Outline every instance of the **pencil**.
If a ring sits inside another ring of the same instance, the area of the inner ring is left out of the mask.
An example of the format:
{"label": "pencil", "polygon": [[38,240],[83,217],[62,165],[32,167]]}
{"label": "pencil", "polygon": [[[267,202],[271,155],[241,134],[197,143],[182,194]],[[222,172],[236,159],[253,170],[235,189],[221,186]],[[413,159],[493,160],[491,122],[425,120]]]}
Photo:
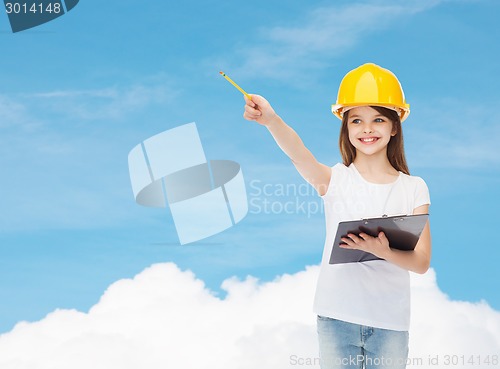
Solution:
{"label": "pencil", "polygon": [[249,99],[251,100],[251,96],[245,91],[237,84],[228,76],[224,73],[225,72],[220,71],[220,74],[229,82],[235,87]]}

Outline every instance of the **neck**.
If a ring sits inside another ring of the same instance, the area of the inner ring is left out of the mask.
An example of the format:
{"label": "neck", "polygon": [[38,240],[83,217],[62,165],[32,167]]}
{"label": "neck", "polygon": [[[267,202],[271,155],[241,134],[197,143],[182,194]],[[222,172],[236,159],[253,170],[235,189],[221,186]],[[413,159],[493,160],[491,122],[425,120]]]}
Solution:
{"label": "neck", "polygon": [[372,155],[368,156],[361,153],[358,153],[354,161],[354,164],[359,173],[362,174],[365,179],[369,179],[375,182],[384,183],[390,182],[394,180],[394,177],[399,175],[399,173],[390,163],[385,152],[382,153],[382,155]]}

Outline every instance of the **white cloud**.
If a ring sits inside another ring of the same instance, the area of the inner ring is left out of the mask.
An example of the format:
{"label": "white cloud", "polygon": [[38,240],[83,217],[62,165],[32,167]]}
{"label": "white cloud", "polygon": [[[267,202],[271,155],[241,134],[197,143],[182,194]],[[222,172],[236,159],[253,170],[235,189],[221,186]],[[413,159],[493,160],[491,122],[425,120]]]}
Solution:
{"label": "white cloud", "polygon": [[[393,1],[384,1],[376,0],[342,6],[337,5],[320,7],[312,10],[300,20],[294,20],[293,26],[278,26],[262,29],[252,45],[237,49],[237,53],[241,56],[244,62],[233,68],[229,68],[239,75],[258,75],[262,77],[289,80],[302,83],[302,78],[307,80],[314,69],[325,67],[330,64],[332,59],[341,55],[355,46],[362,37],[387,28],[407,17],[434,7],[446,0]],[[302,26],[294,26],[299,23]]]}
{"label": "white cloud", "polygon": [[[0,336],[0,368],[5,369],[71,369],[182,368],[265,368],[318,367],[313,365],[297,365],[300,360],[314,360],[317,356],[315,321],[311,307],[318,267],[314,266],[293,275],[284,275],[271,282],[262,283],[251,277],[243,281],[231,277],[222,284],[228,295],[223,299],[217,297],[189,271],[180,271],[174,263],[152,265],[132,279],[120,280],[109,287],[99,302],[86,313],[70,310],[57,310],[37,323],[20,323],[10,332]],[[490,308],[487,304],[452,301],[438,289],[433,270],[422,276],[413,276],[413,312],[410,356],[416,364],[408,367],[432,367],[426,363],[430,355],[439,359],[442,365],[447,355],[481,355],[481,360],[486,360],[486,355],[498,354],[500,347],[500,313]],[[491,368],[483,362],[474,368]],[[456,365],[453,368],[472,367]]]}
{"label": "white cloud", "polygon": [[124,87],[118,86],[107,87],[99,89],[79,90],[59,90],[39,93],[23,96],[36,104],[41,105],[43,109],[62,114],[71,118],[71,120],[118,119],[125,117],[132,112],[139,111],[152,104],[159,104],[171,101],[175,97],[176,93],[168,84],[162,76],[149,81],[145,81]]}
{"label": "white cloud", "polygon": [[3,131],[14,129],[20,129],[24,132],[30,132],[37,128],[41,123],[29,113],[29,109],[22,102],[5,95],[0,95],[0,128]]}
{"label": "white cloud", "polygon": [[0,129],[13,128],[21,128],[25,132],[41,131],[51,125],[64,123],[66,125],[70,122],[74,124],[84,120],[105,120],[126,118],[132,112],[140,111],[146,107],[156,104],[162,104],[172,101],[177,94],[168,79],[162,75],[148,78],[133,84],[122,86],[110,86],[93,89],[59,90],[35,93],[29,93],[8,95],[0,94]]}
{"label": "white cloud", "polygon": [[466,169],[471,168],[498,168],[500,164],[500,156],[493,154],[494,150],[497,146],[496,139],[500,134],[500,127],[497,116],[491,113],[491,106],[497,106],[499,102],[493,101],[478,104],[468,101],[447,99],[428,101],[423,104],[421,109],[411,122],[405,123],[405,141],[409,142],[412,147],[408,154],[414,158],[414,164],[419,167],[456,168]]}
{"label": "white cloud", "polygon": [[[134,218],[129,209],[133,204],[126,164],[126,154],[137,142],[135,137],[144,137],[137,133],[155,109],[162,109],[175,98],[176,93],[168,76],[158,75],[144,78],[134,83],[88,89],[60,90],[36,93],[0,94],[0,126],[2,141],[0,148],[0,162],[3,177],[1,191],[5,194],[0,215],[0,229],[10,231],[46,228],[75,228],[122,224]],[[90,124],[96,121],[106,124]]]}

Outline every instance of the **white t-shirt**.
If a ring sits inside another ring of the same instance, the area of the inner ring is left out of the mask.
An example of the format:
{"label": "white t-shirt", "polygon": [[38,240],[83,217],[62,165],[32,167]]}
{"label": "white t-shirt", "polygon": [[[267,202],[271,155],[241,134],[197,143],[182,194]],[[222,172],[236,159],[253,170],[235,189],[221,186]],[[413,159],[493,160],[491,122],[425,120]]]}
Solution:
{"label": "white t-shirt", "polygon": [[326,223],[326,238],[314,303],[314,312],[319,315],[366,326],[402,331],[408,331],[410,320],[410,284],[408,271],[384,260],[375,260],[354,263],[328,264],[338,223],[344,221],[384,216],[411,215],[416,207],[430,203],[429,192],[426,184],[420,177],[412,176],[401,173],[395,182],[387,184],[377,184],[366,181],[352,164],[348,167],[339,163],[332,167],[331,178],[327,192],[323,195]]}

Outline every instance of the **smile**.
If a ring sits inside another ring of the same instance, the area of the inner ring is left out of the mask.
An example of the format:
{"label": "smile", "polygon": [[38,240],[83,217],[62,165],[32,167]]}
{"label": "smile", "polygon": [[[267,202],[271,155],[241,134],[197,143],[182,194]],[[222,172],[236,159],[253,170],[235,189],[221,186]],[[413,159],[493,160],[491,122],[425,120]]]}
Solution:
{"label": "smile", "polygon": [[369,144],[373,143],[377,141],[378,141],[379,138],[377,137],[369,137],[365,138],[361,138],[359,139],[362,143]]}

